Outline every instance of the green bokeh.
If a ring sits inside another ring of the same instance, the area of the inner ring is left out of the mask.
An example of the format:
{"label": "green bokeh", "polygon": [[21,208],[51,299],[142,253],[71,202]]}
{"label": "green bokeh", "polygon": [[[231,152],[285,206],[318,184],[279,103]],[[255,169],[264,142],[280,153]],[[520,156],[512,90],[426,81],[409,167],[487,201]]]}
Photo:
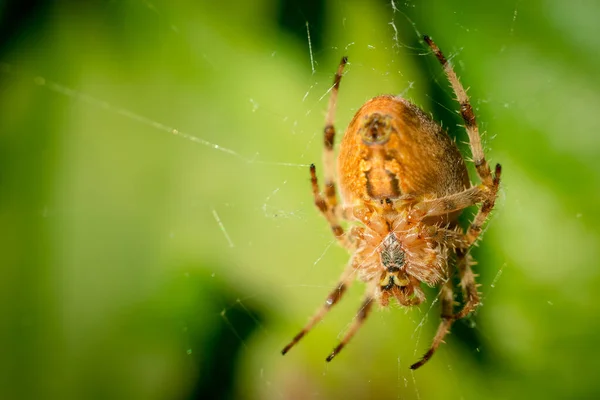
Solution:
{"label": "green bokeh", "polygon": [[[600,40],[596,30],[600,7],[591,2],[533,1],[493,2],[429,0],[400,2],[395,12],[389,2],[331,2],[306,5],[268,1],[205,3],[142,1],[46,2],[19,14],[17,2],[1,4],[0,102],[0,288],[2,349],[0,399],[375,398],[430,399],[599,398],[599,323],[600,125]],[[430,34],[451,59],[474,104],[490,160],[504,165],[502,194],[480,247],[474,249],[484,302],[476,316],[457,323],[446,342],[428,365],[412,374],[407,367],[425,351],[437,327],[437,304],[429,309],[435,290],[420,310],[391,309],[375,313],[350,344],[330,365],[324,359],[354,316],[364,285],[356,284],[332,314],[284,358],[278,353],[325,297],[349,256],[333,244],[329,229],[312,204],[307,165],[321,160],[321,133],[331,79],[342,54],[351,59],[342,83],[337,118],[340,133],[362,102],[380,93],[400,93],[434,114],[460,142],[466,140],[444,73],[419,38],[420,32]],[[311,29],[312,59],[307,42],[305,21]]]}

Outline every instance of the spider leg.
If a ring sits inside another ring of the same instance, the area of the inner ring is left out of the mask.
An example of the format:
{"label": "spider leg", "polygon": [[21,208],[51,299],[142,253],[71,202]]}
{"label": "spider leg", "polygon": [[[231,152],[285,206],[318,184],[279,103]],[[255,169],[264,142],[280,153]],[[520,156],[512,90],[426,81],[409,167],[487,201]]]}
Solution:
{"label": "spider leg", "polygon": [[333,209],[323,196],[321,195],[316,174],[316,168],[314,164],[311,164],[310,169],[312,191],[314,199],[314,203],[328,222],[334,235],[340,244],[345,248],[350,249],[351,245],[344,234],[344,230],[340,224],[339,220]]}
{"label": "spider leg", "polygon": [[338,345],[337,345],[326,359],[327,362],[330,362],[345,346],[352,338],[361,326],[367,317],[373,305],[374,299],[371,291],[369,295],[365,299],[354,320],[351,326],[344,336]]}
{"label": "spider leg", "polygon": [[427,200],[423,200],[415,204],[409,214],[409,219],[422,219],[427,217],[431,217],[445,215],[452,212],[464,209],[471,206],[486,200],[489,196],[489,191],[487,187],[483,185],[478,185],[465,190],[461,192],[438,198]]}
{"label": "spider leg", "polygon": [[410,366],[410,370],[415,370],[425,364],[433,355],[448,333],[451,326],[455,319],[453,312],[453,297],[452,280],[450,276],[442,287],[440,295],[441,299],[441,315],[442,321],[439,326],[436,334],[429,349],[419,361]]}
{"label": "spider leg", "polygon": [[473,311],[479,305],[480,299],[475,279],[475,275],[472,271],[471,266],[473,263],[469,253],[463,249],[457,249],[457,264],[459,276],[461,280],[460,285],[463,291],[463,295],[465,302],[461,310],[456,313],[453,312],[453,298],[452,281],[450,277],[443,286],[441,292],[441,315],[442,321],[439,326],[430,348],[425,354],[422,359],[410,367],[413,371],[426,363],[433,355],[448,333],[453,322],[463,318]]}
{"label": "spider leg", "polygon": [[493,191],[494,195],[485,200],[478,211],[478,212],[470,226],[466,235],[467,241],[469,246],[473,245],[480,235],[482,231],[482,227],[487,218],[494,206],[498,189],[500,184],[501,168],[499,164],[496,167],[495,174],[493,180]]}
{"label": "spider leg", "polygon": [[324,144],[323,159],[325,183],[325,196],[321,195],[319,188],[314,164],[310,165],[310,170],[313,195],[315,200],[315,204],[329,223],[334,234],[338,240],[344,247],[349,248],[347,242],[343,237],[344,231],[339,222],[340,214],[338,208],[335,183],[335,158],[333,149],[334,145],[335,133],[334,121],[340,82],[344,68],[347,62],[347,58],[343,57],[340,62],[331,91],[326,118],[324,132]]}
{"label": "spider leg", "polygon": [[486,161],[481,143],[481,139],[475,115],[467,94],[451,65],[438,47],[429,36],[424,36],[424,40],[432,50],[443,68],[460,104],[460,112],[465,124],[465,128],[468,134],[472,153],[477,172],[483,184],[487,186],[492,186],[493,180],[492,174],[489,165]]}
{"label": "spider leg", "polygon": [[465,124],[477,173],[483,185],[488,188],[488,195],[481,207],[467,235],[471,243],[475,241],[481,231],[481,227],[493,207],[499,186],[501,171],[501,165],[496,163],[495,172],[493,176],[489,165],[485,158],[482,146],[478,127],[473,109],[465,90],[452,67],[437,45],[433,41],[430,37],[424,35],[424,40],[433,51],[443,68],[460,104],[460,112]]}
{"label": "spider leg", "polygon": [[284,355],[309,332],[317,323],[321,321],[327,312],[339,301],[349,285],[354,281],[354,269],[355,263],[352,259],[343,272],[339,282],[336,286],[329,294],[325,302],[317,311],[303,329],[294,337],[290,343],[286,345],[282,351],[282,355]]}
{"label": "spider leg", "polygon": [[325,182],[325,196],[328,207],[332,209],[332,214],[337,215],[337,203],[335,183],[335,160],[334,149],[335,129],[334,125],[338,94],[341,79],[344,68],[347,63],[347,57],[342,57],[336,73],[329,100],[325,123],[324,134],[324,146],[323,159]]}
{"label": "spider leg", "polygon": [[[493,208],[496,197],[495,195],[485,200],[479,209],[465,236],[465,241],[461,248],[457,248],[457,264],[459,276],[461,280],[460,283],[465,301],[463,308],[453,316],[453,320],[462,319],[472,312],[480,303],[480,298],[475,279],[476,275],[472,271],[471,267],[474,263],[468,250],[475,242],[480,235],[482,230],[482,226]],[[499,186],[501,172],[500,165],[497,165],[492,185],[496,193]]]}
{"label": "spider leg", "polygon": [[454,320],[462,319],[473,311],[480,304],[480,297],[477,289],[477,285],[475,279],[476,275],[472,271],[471,267],[474,263],[469,253],[465,250],[457,250],[457,264],[460,281],[460,285],[463,291],[464,304],[462,309],[452,316]]}

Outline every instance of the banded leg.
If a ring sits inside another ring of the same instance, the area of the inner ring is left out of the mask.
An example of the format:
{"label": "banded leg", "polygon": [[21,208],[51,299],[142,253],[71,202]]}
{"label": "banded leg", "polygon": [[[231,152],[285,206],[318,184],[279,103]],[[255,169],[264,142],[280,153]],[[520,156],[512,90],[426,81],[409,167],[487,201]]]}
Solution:
{"label": "banded leg", "polygon": [[337,101],[340,84],[344,68],[347,63],[347,57],[344,56],[341,60],[336,73],[331,91],[331,95],[329,99],[328,108],[326,116],[324,132],[324,146],[323,159],[325,183],[325,194],[328,207],[332,209],[333,214],[337,216],[337,203],[335,183],[335,158],[334,151],[335,129],[334,125],[337,106]]}
{"label": "banded leg", "polygon": [[292,340],[288,345],[286,345],[282,351],[282,355],[284,355],[309,332],[316,324],[320,322],[329,310],[339,301],[349,285],[354,281],[354,268],[355,264],[352,259],[343,272],[340,280],[335,289],[330,292],[324,304],[320,307],[307,324]]}
{"label": "banded leg", "polygon": [[482,204],[468,230],[466,235],[468,246],[473,245],[481,234],[483,225],[494,206],[500,182],[501,172],[501,166],[497,164],[493,180],[493,184],[492,188],[494,195],[488,199]]}
{"label": "banded leg", "polygon": [[427,217],[431,217],[445,215],[452,212],[461,210],[481,202],[487,200],[489,196],[489,191],[487,187],[483,185],[478,185],[465,190],[461,192],[442,197],[429,200],[423,200],[416,203],[409,214],[409,219],[420,220]]}
{"label": "banded leg", "polygon": [[429,36],[424,36],[424,40],[434,53],[442,66],[460,105],[460,112],[465,124],[465,128],[468,134],[474,163],[479,177],[484,185],[488,186],[492,186],[492,176],[490,168],[485,158],[481,143],[481,139],[475,115],[467,94],[451,65],[438,47]]}
{"label": "banded leg", "polygon": [[443,341],[444,337],[448,334],[451,326],[455,319],[453,315],[453,299],[452,278],[451,275],[442,287],[440,296],[441,298],[441,315],[442,321],[439,326],[430,348],[419,361],[411,365],[410,369],[415,370],[425,364],[433,355],[439,346]]}
{"label": "banded leg", "polygon": [[467,238],[470,244],[474,243],[481,233],[482,226],[493,208],[499,187],[501,171],[501,164],[496,164],[495,171],[493,175],[485,157],[482,146],[478,127],[473,109],[465,90],[452,67],[437,45],[428,36],[424,36],[424,40],[432,50],[441,64],[448,79],[455,93],[460,106],[460,112],[465,124],[477,173],[482,183],[488,190],[488,195],[485,199],[467,233]]}
{"label": "banded leg", "polygon": [[491,187],[487,187],[483,185],[479,185],[458,193],[435,199],[421,201],[416,203],[408,216],[408,220],[421,220],[427,217],[439,216],[463,209],[481,202],[482,203],[465,236],[465,243],[461,246],[467,249],[474,244],[481,234],[483,225],[487,219],[495,204],[499,188],[501,173],[501,167],[498,163],[496,167]]}
{"label": "banded leg", "polygon": [[367,317],[372,308],[374,300],[373,296],[371,291],[367,296],[357,314],[351,326],[342,339],[338,345],[337,345],[326,359],[327,362],[330,362],[345,346],[352,338],[361,326]]}
{"label": "banded leg", "polygon": [[334,211],[334,209],[330,207],[326,199],[321,195],[316,174],[316,167],[311,163],[310,170],[312,190],[314,199],[314,203],[328,222],[333,233],[340,244],[345,248],[350,249],[351,245],[346,238],[344,234],[344,230],[340,224],[340,222]]}
{"label": "banded leg", "polygon": [[453,322],[463,318],[469,314],[479,305],[480,299],[475,280],[475,275],[470,268],[473,262],[469,254],[466,250],[459,250],[457,253],[457,264],[461,287],[463,291],[464,304],[461,310],[456,313],[453,312],[453,301],[452,278],[448,279],[442,288],[441,296],[442,308],[441,322],[430,348],[425,354],[422,359],[410,367],[413,371],[426,363],[433,355],[448,333]]}
{"label": "banded leg", "polygon": [[453,315],[453,319],[456,320],[464,318],[477,308],[480,303],[480,299],[475,278],[476,277],[471,268],[471,266],[475,264],[467,250],[457,250],[457,266],[460,279],[460,285],[463,292],[464,305],[460,311]]}
{"label": "banded leg", "polygon": [[338,93],[343,70],[347,62],[347,58],[343,57],[336,73],[331,91],[332,91],[329,101],[324,130],[324,146],[323,157],[325,184],[325,198],[321,194],[319,188],[314,164],[311,164],[310,169],[313,195],[317,206],[330,225],[334,235],[343,246],[349,249],[349,245],[343,237],[344,232],[339,222],[338,207],[335,184],[335,160],[333,148],[334,147],[335,131],[334,124]]}

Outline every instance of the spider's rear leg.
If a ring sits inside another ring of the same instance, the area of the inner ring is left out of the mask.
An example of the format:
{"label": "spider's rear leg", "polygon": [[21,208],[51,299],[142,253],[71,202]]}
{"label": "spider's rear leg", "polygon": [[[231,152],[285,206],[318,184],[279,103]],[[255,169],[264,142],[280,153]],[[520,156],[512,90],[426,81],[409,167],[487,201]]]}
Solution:
{"label": "spider's rear leg", "polygon": [[451,275],[442,287],[440,295],[441,299],[441,315],[442,321],[439,326],[436,334],[429,349],[419,361],[411,365],[410,369],[414,370],[424,365],[433,355],[448,333],[451,326],[455,319],[453,315],[453,296],[452,281]]}
{"label": "spider's rear leg", "polygon": [[317,323],[321,321],[326,314],[341,298],[350,284],[354,281],[354,263],[352,259],[346,267],[336,288],[330,292],[325,302],[317,311],[306,325],[292,340],[288,345],[286,345],[282,351],[282,355],[284,355],[309,332]]}

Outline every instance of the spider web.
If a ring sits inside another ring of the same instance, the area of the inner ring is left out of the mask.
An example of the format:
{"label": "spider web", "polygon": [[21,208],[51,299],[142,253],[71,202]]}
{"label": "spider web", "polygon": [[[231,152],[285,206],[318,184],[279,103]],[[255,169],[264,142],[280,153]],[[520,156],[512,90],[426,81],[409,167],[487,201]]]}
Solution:
{"label": "spider web", "polygon": [[[291,53],[286,42],[267,40],[261,48],[253,48],[250,40],[235,43],[219,28],[205,15],[199,28],[167,6],[145,1],[128,5],[123,14],[144,20],[165,48],[150,49],[120,76],[112,63],[99,60],[96,54],[82,57],[78,78],[70,82],[57,69],[43,68],[14,54],[0,64],[5,98],[17,94],[15,110],[48,121],[58,117],[41,112],[42,105],[49,104],[60,117],[54,134],[53,191],[36,205],[38,213],[58,236],[55,253],[60,297],[47,307],[61,310],[68,352],[60,361],[60,371],[85,380],[85,374],[104,375],[103,364],[124,363],[135,384],[155,389],[153,378],[171,383],[160,389],[169,396],[210,394],[251,398],[367,398],[374,393],[404,399],[436,396],[429,383],[438,378],[446,390],[464,398],[465,390],[456,371],[464,367],[463,354],[485,352],[485,346],[473,348],[464,334],[465,351],[454,339],[440,348],[429,365],[414,373],[407,368],[427,350],[438,323],[438,288],[428,291],[428,302],[415,310],[396,307],[373,313],[354,339],[331,364],[323,360],[348,328],[356,313],[365,286],[358,282],[325,319],[284,358],[278,352],[306,321],[336,282],[348,257],[336,244],[312,203],[307,168],[314,161],[320,169],[323,118],[338,58],[349,53],[350,63],[342,80],[337,117],[338,142],[346,124],[362,102],[380,93],[396,93],[430,109],[451,127],[459,122],[444,73],[419,39],[427,28],[410,17],[428,11],[417,2],[393,2],[375,7],[342,5],[330,11],[330,39],[317,49],[313,38],[327,36],[306,20],[304,53]],[[461,45],[461,39],[475,34],[469,18],[459,16],[451,23],[460,34],[443,42],[456,44],[443,48],[460,75],[470,67],[461,61],[463,53],[476,53],[478,49]],[[169,68],[169,56],[180,62],[193,55],[201,71],[183,68],[184,83],[160,73],[161,68]],[[128,350],[103,354],[90,350],[98,327],[106,327],[105,340]],[[485,304],[499,283],[505,263],[486,273],[482,290]],[[518,3],[507,16],[507,36],[513,35],[518,23]],[[62,36],[44,50],[52,55],[71,42]],[[486,334],[470,319],[460,323],[480,336]],[[267,28],[254,27],[259,38],[274,33]],[[506,104],[481,96],[479,101],[498,107]],[[232,385],[227,389],[210,387],[210,378],[215,385]],[[461,142],[467,136],[451,128]],[[104,44],[104,52],[121,51]],[[61,13],[63,22],[77,24]]]}

